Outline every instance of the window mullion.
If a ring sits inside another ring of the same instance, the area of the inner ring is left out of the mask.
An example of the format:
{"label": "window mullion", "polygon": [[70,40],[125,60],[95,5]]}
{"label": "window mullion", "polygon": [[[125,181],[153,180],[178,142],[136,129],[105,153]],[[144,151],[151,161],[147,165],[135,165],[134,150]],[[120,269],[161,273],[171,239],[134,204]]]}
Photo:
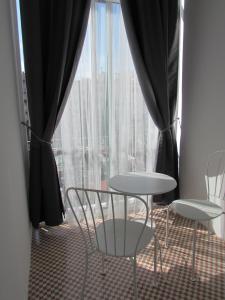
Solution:
{"label": "window mullion", "polygon": [[113,73],[112,64],[112,40],[113,36],[112,23],[112,3],[107,2],[109,3],[106,3],[106,33],[107,65],[107,70],[106,68],[107,76],[107,85],[106,92],[107,90],[106,99],[106,103],[107,111],[108,119],[107,117],[108,123],[108,145],[109,152],[108,154],[109,156],[107,168],[108,177],[110,177],[111,170],[110,169],[111,164],[110,163],[110,159],[115,155],[110,151],[113,151],[111,147],[114,143],[112,134],[114,125],[114,119],[113,117],[114,113],[114,109],[112,101],[112,92],[113,84],[112,71]]}

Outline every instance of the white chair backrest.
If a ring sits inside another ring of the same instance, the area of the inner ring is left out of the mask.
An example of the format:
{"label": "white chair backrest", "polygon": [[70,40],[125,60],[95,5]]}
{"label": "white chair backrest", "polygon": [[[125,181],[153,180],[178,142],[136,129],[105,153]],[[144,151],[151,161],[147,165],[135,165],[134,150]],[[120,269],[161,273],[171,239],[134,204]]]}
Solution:
{"label": "white chair backrest", "polygon": [[[132,211],[129,207],[130,203],[129,197],[121,193],[99,190],[70,187],[66,191],[66,197],[68,201],[69,207],[78,224],[85,242],[87,249],[99,249],[99,239],[98,234],[96,234],[98,226],[102,223],[104,234],[103,238],[105,243],[106,255],[107,253],[107,241],[109,241],[109,237],[107,237],[108,232],[106,229],[106,222],[112,219],[112,228],[111,233],[114,240],[114,256],[122,256],[117,254],[117,240],[123,238],[124,240],[124,254],[126,251],[126,242],[127,234],[126,230],[127,222],[138,220],[142,226],[139,226],[139,230],[135,244],[135,252],[137,251],[141,238],[147,224],[149,210],[146,201],[137,196],[132,197]],[[122,234],[118,237],[115,225],[116,220],[123,220]],[[138,202],[138,208],[142,203],[142,208],[141,213],[135,213],[135,201]],[[131,210],[133,214],[130,214]]]}
{"label": "white chair backrest", "polygon": [[208,200],[217,202],[217,200],[224,200],[225,192],[225,150],[218,150],[220,151],[216,151],[210,155],[208,160],[206,174],[206,184],[207,190]]}

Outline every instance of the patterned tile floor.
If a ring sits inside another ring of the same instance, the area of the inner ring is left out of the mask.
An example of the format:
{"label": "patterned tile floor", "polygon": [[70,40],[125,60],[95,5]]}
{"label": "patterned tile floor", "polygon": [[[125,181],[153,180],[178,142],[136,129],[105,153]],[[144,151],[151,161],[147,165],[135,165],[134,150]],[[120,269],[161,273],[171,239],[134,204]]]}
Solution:
{"label": "patterned tile floor", "polygon": [[[210,245],[207,240],[207,233],[203,227],[199,227],[197,239],[197,272],[198,280],[194,283],[190,280],[191,274],[192,223],[178,216],[171,221],[170,234],[170,247],[166,250],[164,246],[166,211],[163,209],[156,209],[154,216],[157,226],[157,233],[163,250],[163,273],[158,280],[158,287],[152,287],[153,269],[153,249],[151,245],[139,254],[137,271],[139,299],[172,300],[210,300],[225,299],[225,242],[212,235]],[[41,229],[39,240],[33,238],[29,290],[29,300],[73,300],[78,299],[84,272],[84,245],[77,227],[65,224],[57,227]],[[132,270],[129,261],[123,258],[107,258],[106,265],[107,276],[100,275],[101,269],[101,257],[96,254],[91,257],[85,295],[85,299],[92,300],[104,299],[126,300],[133,299]]]}

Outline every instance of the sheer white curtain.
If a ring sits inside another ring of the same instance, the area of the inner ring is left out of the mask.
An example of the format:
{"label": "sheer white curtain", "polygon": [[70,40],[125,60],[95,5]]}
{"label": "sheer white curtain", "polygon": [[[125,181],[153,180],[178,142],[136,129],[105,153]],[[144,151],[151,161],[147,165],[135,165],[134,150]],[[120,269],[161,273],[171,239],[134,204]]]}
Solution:
{"label": "sheer white curtain", "polygon": [[54,137],[54,148],[62,189],[71,186],[93,188],[107,189],[107,180],[113,175],[128,171],[150,171],[154,169],[158,132],[150,116],[144,101],[136,75],[131,56],[124,26],[120,4],[107,2],[93,1],[91,9],[86,37],[79,64],[66,107]]}

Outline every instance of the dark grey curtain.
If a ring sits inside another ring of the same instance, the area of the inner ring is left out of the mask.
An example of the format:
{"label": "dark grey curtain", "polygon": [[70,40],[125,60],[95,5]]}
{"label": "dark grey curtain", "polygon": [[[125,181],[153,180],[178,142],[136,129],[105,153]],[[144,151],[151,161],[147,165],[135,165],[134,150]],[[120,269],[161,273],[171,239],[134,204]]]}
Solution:
{"label": "dark grey curtain", "polygon": [[[156,171],[173,176],[178,181],[178,159],[177,148],[173,123],[176,106],[177,94],[178,56],[178,19],[179,12],[178,0],[121,0],[122,11],[131,51],[141,88],[148,108],[151,116],[159,131],[159,144]],[[179,184],[175,190],[166,194],[154,197],[154,201],[166,204],[179,197]]]}
{"label": "dark grey curtain", "polygon": [[44,221],[48,225],[53,226],[62,223],[64,210],[60,191],[56,164],[50,142],[54,133],[56,122],[60,117],[65,103],[64,96],[72,73],[77,66],[79,59],[85,35],[87,25],[90,6],[90,0],[20,0],[21,17],[25,65],[26,79],[29,103],[29,110],[32,130],[30,150],[30,172],[29,195],[29,204],[30,218],[34,227],[38,227],[40,221]]}

